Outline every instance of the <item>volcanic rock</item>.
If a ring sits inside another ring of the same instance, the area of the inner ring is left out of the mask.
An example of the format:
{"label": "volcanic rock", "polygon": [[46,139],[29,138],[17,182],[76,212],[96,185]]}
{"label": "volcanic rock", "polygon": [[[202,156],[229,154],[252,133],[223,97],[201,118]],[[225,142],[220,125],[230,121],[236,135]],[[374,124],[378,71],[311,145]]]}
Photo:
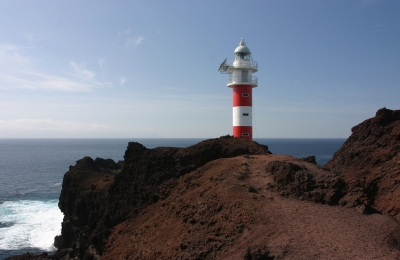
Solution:
{"label": "volcanic rock", "polygon": [[339,201],[347,192],[347,186],[343,180],[335,174],[324,170],[313,163],[311,164],[303,164],[299,162],[292,163],[291,162],[275,160],[268,164],[265,171],[272,173],[274,179],[277,191],[280,191],[280,194],[287,197],[292,197],[304,200],[308,200],[324,204],[337,205]]}
{"label": "volcanic rock", "polygon": [[49,256],[47,252],[40,254],[34,254],[27,252],[29,253],[25,253],[25,254],[8,257],[7,260],[46,260],[55,259],[53,256]]}
{"label": "volcanic rock", "polygon": [[355,206],[364,205],[371,208],[394,217],[400,220],[400,110],[391,110],[383,108],[377,111],[375,117],[367,120],[352,128],[352,134],[330,161],[327,163],[326,168],[339,175],[348,185],[349,193],[342,199],[341,204],[351,206]]}
{"label": "volcanic rock", "polygon": [[161,147],[153,149],[149,149],[138,143],[130,142],[126,151],[122,169],[111,160],[98,159],[94,160],[88,157],[79,160],[76,165],[70,167],[70,171],[65,174],[59,202],[59,206],[64,215],[62,226],[62,235],[55,238],[55,246],[67,253],[72,258],[76,256],[85,259],[98,258],[103,252],[103,247],[106,242],[112,227],[130,218],[134,217],[146,207],[168,196],[170,191],[174,187],[177,178],[215,159],[233,157],[244,154],[270,154],[268,147],[240,138],[234,138],[230,136],[225,136],[220,138],[207,140],[186,148]]}
{"label": "volcanic rock", "polygon": [[[108,239],[102,258],[109,259],[276,259],[400,259],[400,251],[394,248],[397,242],[396,230],[400,225],[388,216],[377,214],[363,215],[351,208],[315,203],[311,195],[304,196],[304,200],[296,200],[297,192],[288,191],[289,196],[282,196],[275,189],[280,186],[275,179],[278,172],[287,172],[282,170],[271,171],[273,165],[297,165],[300,169],[304,169],[315,178],[315,185],[306,190],[312,194],[313,189],[321,189],[321,194],[324,188],[318,186],[321,175],[329,174],[317,166],[288,156],[266,155],[253,155],[214,160],[187,174],[181,176],[167,197],[147,207],[136,216],[114,227]],[[292,183],[298,184],[290,178],[285,178],[284,188]],[[325,195],[334,187],[327,185]],[[317,198],[329,198],[318,193]]]}
{"label": "volcanic rock", "polygon": [[[99,245],[104,237],[102,232],[95,227],[102,226],[103,221],[102,217],[107,209],[107,202],[108,190],[115,177],[114,169],[122,168],[110,159],[106,160],[97,158],[95,161],[89,157],[85,157],[77,162],[76,166],[70,166],[70,170],[64,176],[59,202],[59,207],[64,214],[62,225],[61,235],[55,238],[55,246],[60,249],[70,249],[68,252],[70,256],[79,255],[84,255],[87,250],[95,245]],[[102,167],[106,165],[111,166],[111,169]]]}

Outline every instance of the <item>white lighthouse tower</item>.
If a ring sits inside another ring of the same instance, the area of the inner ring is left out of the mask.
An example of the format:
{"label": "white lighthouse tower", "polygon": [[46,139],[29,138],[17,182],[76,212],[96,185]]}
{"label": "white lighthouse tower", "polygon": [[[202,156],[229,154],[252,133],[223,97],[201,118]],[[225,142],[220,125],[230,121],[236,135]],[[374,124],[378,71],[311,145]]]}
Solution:
{"label": "white lighthouse tower", "polygon": [[243,37],[234,52],[234,60],[230,62],[224,61],[220,66],[219,71],[224,74],[229,74],[227,85],[228,87],[233,89],[233,137],[242,137],[251,140],[253,139],[252,130],[252,88],[258,87],[258,82],[257,77],[252,76],[253,73],[257,72],[258,68],[258,63],[252,60],[250,49],[246,45]]}

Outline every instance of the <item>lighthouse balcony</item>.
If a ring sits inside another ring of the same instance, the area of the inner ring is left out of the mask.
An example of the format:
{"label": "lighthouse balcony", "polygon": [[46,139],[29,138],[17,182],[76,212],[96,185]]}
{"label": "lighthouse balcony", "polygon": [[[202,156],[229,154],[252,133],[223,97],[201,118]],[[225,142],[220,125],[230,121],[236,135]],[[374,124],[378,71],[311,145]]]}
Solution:
{"label": "lighthouse balcony", "polygon": [[243,77],[231,76],[228,78],[228,82],[227,86],[229,87],[233,87],[235,85],[250,85],[253,87],[257,87],[258,85],[258,78],[254,76],[248,77]]}
{"label": "lighthouse balcony", "polygon": [[234,68],[235,69],[248,69],[253,71],[254,72],[258,71],[258,62],[251,60],[246,60],[238,59],[240,60],[235,60],[228,63],[230,67]]}

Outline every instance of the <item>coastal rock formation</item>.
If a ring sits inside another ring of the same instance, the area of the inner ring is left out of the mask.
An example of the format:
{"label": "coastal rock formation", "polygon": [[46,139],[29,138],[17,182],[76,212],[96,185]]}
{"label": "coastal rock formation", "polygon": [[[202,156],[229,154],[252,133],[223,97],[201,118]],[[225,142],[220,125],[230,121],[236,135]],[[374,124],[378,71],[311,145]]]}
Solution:
{"label": "coastal rock formation", "polygon": [[327,164],[326,168],[339,175],[347,183],[349,191],[348,195],[342,199],[341,204],[351,206],[371,207],[383,213],[394,217],[400,220],[400,110],[391,110],[383,108],[376,112],[376,116],[363,122],[352,128],[352,134],[341,148]]}
{"label": "coastal rock formation", "polygon": [[27,252],[27,253],[21,255],[17,255],[6,258],[6,260],[45,260],[60,259],[50,255],[46,252],[41,254],[35,254]]}
{"label": "coastal rock formation", "polygon": [[62,226],[62,234],[54,240],[58,250],[57,257],[65,256],[72,257],[78,256],[84,259],[98,258],[103,252],[103,247],[106,242],[112,227],[128,219],[136,216],[143,208],[168,196],[169,192],[175,184],[177,178],[215,159],[233,157],[243,154],[270,154],[268,147],[243,139],[238,139],[227,135],[222,138],[207,140],[186,148],[161,147],[153,149],[149,149],[138,143],[129,143],[124,158],[122,169],[111,160],[97,159],[95,161],[88,157],[82,159],[65,174],[59,202],[59,206],[64,215]]}
{"label": "coastal rock formation", "polygon": [[282,196],[297,198],[303,200],[308,200],[323,204],[336,205],[338,204],[340,199],[347,193],[347,185],[341,178],[334,174],[319,167],[313,163],[311,164],[303,164],[300,162],[291,162],[276,160],[269,163],[266,167],[266,172],[272,174],[277,191],[279,191]]}
{"label": "coastal rock formation", "polygon": [[[142,208],[159,200],[168,196],[170,190],[174,185],[173,180],[211,161],[221,158],[229,158],[241,155],[248,154],[258,155],[263,154],[271,154],[267,146],[261,145],[242,138],[238,139],[231,136],[226,136],[215,139],[206,140],[194,145],[186,148],[160,147],[153,149],[149,149],[138,143],[129,143],[124,158],[124,167],[121,174],[118,174],[113,184],[110,189],[110,200],[116,205],[113,210],[110,220],[115,224],[135,215]],[[119,207],[120,204],[124,206]],[[158,186],[163,183],[159,188]]]}
{"label": "coastal rock formation", "polygon": [[105,234],[98,227],[100,226],[104,228],[104,221],[103,216],[108,209],[107,206],[108,190],[115,177],[115,171],[121,169],[121,166],[110,159],[106,160],[98,158],[94,160],[89,156],[77,161],[76,166],[70,166],[69,170],[64,176],[59,202],[59,207],[64,214],[62,225],[61,235],[55,238],[55,246],[60,249],[57,255],[66,256],[84,255],[88,252],[96,257],[97,253],[94,247],[98,245],[105,239]]}

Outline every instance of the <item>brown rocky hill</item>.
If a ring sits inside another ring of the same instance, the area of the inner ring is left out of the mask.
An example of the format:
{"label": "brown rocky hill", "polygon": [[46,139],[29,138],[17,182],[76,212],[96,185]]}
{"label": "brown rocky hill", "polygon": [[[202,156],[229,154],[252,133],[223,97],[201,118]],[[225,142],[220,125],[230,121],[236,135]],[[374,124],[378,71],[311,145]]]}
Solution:
{"label": "brown rocky hill", "polygon": [[364,205],[371,206],[384,213],[394,217],[400,220],[400,110],[391,110],[383,108],[378,110],[375,117],[367,120],[352,128],[352,134],[341,148],[327,164],[326,167],[336,174],[338,174],[349,185],[349,194],[342,200],[341,204],[347,204],[351,206]]}
{"label": "brown rocky hill", "polygon": [[387,216],[377,214],[363,215],[351,208],[316,203],[310,201],[329,202],[335,204],[339,186],[337,178],[316,165],[287,156],[267,155],[257,155],[215,160],[180,178],[168,197],[148,207],[137,216],[115,226],[109,238],[102,259],[333,259],[400,259],[400,251],[395,248],[397,242],[394,238],[399,227],[396,221]]}
{"label": "brown rocky hill", "polygon": [[128,219],[136,216],[143,208],[168,196],[170,190],[175,184],[177,178],[215,159],[233,157],[243,154],[270,154],[268,147],[247,140],[227,136],[216,139],[206,140],[187,148],[160,147],[153,149],[149,149],[138,143],[129,143],[124,156],[123,168],[119,169],[117,164],[101,159],[92,160],[88,157],[82,159],[65,174],[59,201],[59,206],[64,215],[62,226],[62,234],[55,239],[55,244],[59,249],[58,255],[68,255],[72,257],[77,256],[84,259],[90,259],[101,254],[112,227]]}

